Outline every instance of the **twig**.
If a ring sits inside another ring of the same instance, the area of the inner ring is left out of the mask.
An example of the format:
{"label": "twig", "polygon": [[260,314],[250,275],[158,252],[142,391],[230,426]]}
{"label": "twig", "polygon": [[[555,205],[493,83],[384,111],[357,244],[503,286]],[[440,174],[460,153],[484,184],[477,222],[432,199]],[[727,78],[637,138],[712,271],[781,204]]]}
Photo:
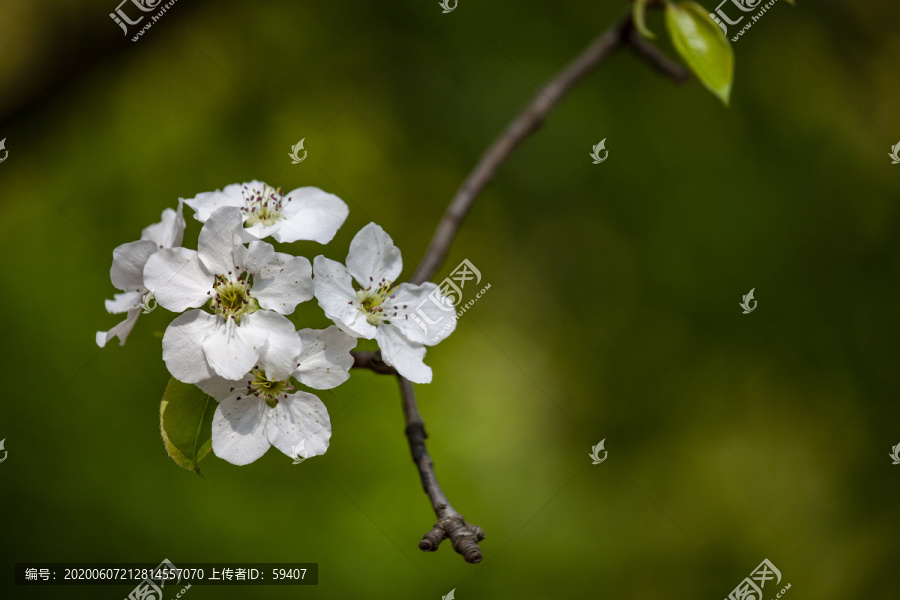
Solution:
{"label": "twig", "polygon": [[425,444],[427,436],[422,419],[417,407],[412,382],[398,375],[406,424],[405,431],[414,461],[418,468],[424,490],[430,499],[438,521],[419,543],[419,548],[424,551],[436,551],[439,545],[444,539],[449,538],[454,549],[463,556],[467,563],[475,564],[481,562],[482,555],[478,542],[485,538],[484,532],[480,527],[468,524],[462,516],[453,507],[440,487],[434,472],[434,466]]}
{"label": "twig", "polygon": [[394,368],[383,362],[380,352],[354,351],[354,368],[371,370],[376,373],[396,375],[399,381],[406,427],[405,432],[414,462],[418,468],[424,491],[429,497],[438,520],[430,532],[424,535],[418,547],[424,551],[436,551],[443,540],[449,538],[455,550],[462,555],[468,563],[479,563],[482,559],[482,553],[477,543],[485,538],[484,532],[480,527],[468,524],[462,516],[452,506],[438,483],[434,470],[434,466],[425,443],[427,436],[422,418],[417,406],[412,383],[398,374]]}
{"label": "twig", "polygon": [[629,33],[628,37],[628,41],[631,46],[639,55],[645,59],[660,73],[672,79],[677,83],[681,84],[689,80],[690,74],[686,68],[670,59],[663,54],[654,46],[646,41],[636,30],[632,29]]}
{"label": "twig", "polygon": [[[451,244],[475,200],[503,163],[523,140],[540,127],[550,112],[575,85],[622,45],[628,44],[658,71],[680,83],[688,78],[687,71],[664,56],[635,32],[630,10],[620,21],[593,41],[590,46],[538,92],[527,107],[515,118],[485,152],[474,169],[457,192],[442,218],[426,253],[410,281],[417,285],[431,279],[442,265]],[[434,466],[425,444],[427,436],[416,402],[412,384],[383,362],[379,352],[354,352],[354,368],[367,368],[377,373],[397,375],[400,385],[406,424],[406,436],[425,491],[431,502],[438,520],[433,529],[424,536],[418,547],[425,551],[435,551],[444,539],[449,538],[455,550],[470,563],[478,563],[483,559],[478,543],[486,536],[481,528],[470,524],[453,508],[440,486],[434,472]]]}
{"label": "twig", "polygon": [[367,351],[354,351],[350,353],[354,356],[354,363],[351,368],[367,369],[379,374],[396,375],[397,371],[391,366],[386,364],[381,358],[380,351],[371,352]]}
{"label": "twig", "polygon": [[476,198],[490,181],[501,165],[524,139],[540,127],[549,113],[568,91],[604,60],[627,39],[627,35],[632,28],[632,19],[630,9],[624,18],[597,38],[574,60],[562,71],[539,90],[530,103],[507,127],[482,156],[478,164],[459,189],[442,218],[422,261],[411,279],[412,283],[419,284],[431,279],[444,262],[450,245]]}

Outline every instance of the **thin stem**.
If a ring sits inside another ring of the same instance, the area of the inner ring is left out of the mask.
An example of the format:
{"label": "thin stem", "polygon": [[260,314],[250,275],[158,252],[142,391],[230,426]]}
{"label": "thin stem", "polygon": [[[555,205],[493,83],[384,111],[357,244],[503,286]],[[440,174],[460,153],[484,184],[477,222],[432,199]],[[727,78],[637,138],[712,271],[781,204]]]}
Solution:
{"label": "thin stem", "polygon": [[454,548],[469,563],[481,563],[482,555],[478,542],[484,539],[485,535],[480,527],[468,524],[462,516],[455,510],[442,490],[434,472],[434,465],[428,452],[425,442],[427,435],[421,415],[418,409],[412,383],[398,374],[406,426],[405,431],[414,462],[418,468],[424,491],[428,495],[438,520],[432,530],[425,534],[418,547],[424,551],[435,551],[443,540],[449,538]]}
{"label": "thin stem", "polygon": [[498,169],[520,143],[540,127],[550,112],[572,88],[622,44],[632,26],[631,11],[627,15],[595,40],[561,72],[540,89],[529,104],[507,127],[482,156],[475,168],[462,185],[449,205],[417,270],[411,279],[412,283],[419,284],[431,279],[442,265],[445,259],[450,245],[477,197],[490,181]]}
{"label": "thin stem", "polygon": [[660,52],[656,47],[645,40],[638,31],[632,29],[629,33],[628,38],[628,42],[634,50],[661,74],[670,78],[681,85],[690,79],[690,72],[683,66],[673,61]]}
{"label": "thin stem", "polygon": [[[622,45],[628,44],[659,72],[680,83],[689,78],[686,70],[663,55],[634,31],[630,9],[621,20],[597,38],[577,57],[556,76],[540,89],[529,104],[508,126],[486,151],[454,197],[439,224],[427,251],[411,280],[415,285],[430,280],[442,266],[452,242],[476,199],[517,146],[541,126],[551,111],[574,86]],[[427,436],[416,402],[413,385],[383,361],[379,352],[361,352],[354,352],[354,368],[366,368],[378,373],[396,375],[399,381],[406,425],[405,432],[414,462],[418,469],[424,490],[430,500],[438,520],[434,527],[424,536],[418,547],[425,551],[435,551],[443,540],[449,538],[455,550],[470,563],[480,563],[482,555],[478,542],[484,539],[485,533],[480,527],[469,525],[450,503],[440,486],[434,471],[434,466],[425,443]]]}

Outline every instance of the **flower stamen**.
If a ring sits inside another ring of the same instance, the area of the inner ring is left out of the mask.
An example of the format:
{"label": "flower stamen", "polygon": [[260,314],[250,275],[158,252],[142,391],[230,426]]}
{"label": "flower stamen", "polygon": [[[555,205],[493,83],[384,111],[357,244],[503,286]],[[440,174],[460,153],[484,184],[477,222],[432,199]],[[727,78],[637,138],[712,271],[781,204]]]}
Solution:
{"label": "flower stamen", "polygon": [[289,380],[276,381],[268,378],[264,372],[257,366],[249,374],[254,379],[248,380],[247,393],[258,397],[261,396],[271,408],[275,408],[278,402],[279,397],[287,397],[287,393],[295,389]]}
{"label": "flower stamen", "polygon": [[369,324],[376,326],[389,321],[389,315],[384,313],[384,307],[382,306],[385,300],[393,297],[393,293],[397,288],[392,282],[382,278],[378,283],[374,283],[365,288],[357,287],[356,292],[357,297],[360,303],[360,310],[366,314],[366,319]]}
{"label": "flower stamen", "polygon": [[246,216],[246,224],[250,226],[260,224],[267,226],[272,226],[280,219],[285,218],[282,212],[284,197],[281,188],[273,188],[267,185],[261,191],[245,186],[242,193],[246,205],[240,209]]}
{"label": "flower stamen", "polygon": [[249,294],[252,287],[252,278],[246,270],[236,280],[224,275],[216,275],[213,287],[213,292],[210,307],[214,313],[221,315],[225,319],[233,318],[239,324],[242,315],[251,313],[258,309],[258,302]]}

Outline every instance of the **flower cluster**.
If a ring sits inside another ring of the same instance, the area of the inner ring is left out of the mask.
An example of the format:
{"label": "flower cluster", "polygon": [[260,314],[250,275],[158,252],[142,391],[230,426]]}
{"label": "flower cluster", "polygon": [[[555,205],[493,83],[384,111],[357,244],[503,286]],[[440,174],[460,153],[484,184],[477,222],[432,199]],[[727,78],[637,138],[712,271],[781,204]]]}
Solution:
{"label": "flower cluster", "polygon": [[[252,463],[273,446],[289,456],[307,458],[326,453],[331,435],[331,423],[325,406],[316,395],[296,388],[331,389],[347,381],[354,359],[351,353],[360,338],[377,341],[384,361],[414,383],[431,383],[432,372],[423,360],[434,335],[414,313],[442,310],[430,299],[442,299],[437,285],[396,283],[402,269],[401,253],[381,227],[371,222],[358,232],[351,242],[345,265],[320,255],[311,260],[279,252],[263,238],[271,237],[278,242],[311,241],[328,244],[349,215],[347,205],[337,196],[309,186],[286,193],[254,180],[179,201],[177,210],[165,209],[161,222],[145,228],[140,239],[114,249],[111,281],[121,292],[105,304],[110,313],[127,313],[126,319],[107,332],[97,332],[97,344],[102,347],[115,336],[123,345],[141,313],[142,300],[152,296],[161,307],[177,314],[163,334],[162,357],[171,376],[180,381],[195,385],[219,402],[212,423],[212,448],[216,455],[236,465]],[[300,329],[288,318],[299,304],[314,298],[333,325],[324,330]],[[186,203],[202,224],[196,250],[181,246],[186,225],[181,211]]]}

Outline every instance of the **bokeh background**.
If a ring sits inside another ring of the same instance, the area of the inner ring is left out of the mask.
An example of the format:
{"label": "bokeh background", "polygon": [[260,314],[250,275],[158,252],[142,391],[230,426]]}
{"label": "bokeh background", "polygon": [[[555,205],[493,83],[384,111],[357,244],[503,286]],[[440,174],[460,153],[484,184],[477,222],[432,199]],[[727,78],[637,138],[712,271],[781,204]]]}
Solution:
{"label": "bokeh background", "polygon": [[[94,334],[120,320],[104,311],[112,251],[185,197],[258,177],[286,189],[314,184],[347,200],[351,216],[332,244],[296,243],[280,249],[342,260],[354,233],[371,220],[383,226],[402,250],[407,278],[421,258],[444,208],[483,150],[536,90],[624,11],[626,2],[503,0],[466,2],[444,15],[436,1],[355,2],[180,0],[135,44],[111,21],[116,0],[5,0],[0,6],[0,132],[10,156],[0,167],[0,235],[4,381],[0,428],[9,456],[0,466],[0,594],[5,598],[122,598],[132,587],[23,588],[11,585],[14,562],[302,561],[320,563],[318,587],[192,587],[187,598],[439,598],[455,588],[458,599],[723,598],[766,557],[782,571],[787,598],[897,598],[900,469],[887,456],[900,439],[897,355],[900,254],[900,170],[886,155],[900,137],[900,43],[895,2],[779,2],[734,46],[737,68],[731,108],[725,108],[695,80],[681,87],[662,78],[628,51],[619,52],[577,88],[502,168],[467,220],[439,277],[468,257],[492,288],[464,315],[455,334],[427,353],[436,381],[416,388],[439,478],[455,507],[487,532],[482,564],[469,566],[447,546],[430,555],[416,548],[435,520],[406,447],[396,381],[362,371],[324,398],[335,430],[328,454],[296,466],[275,450],[250,466],[238,468],[211,456],[202,463],[204,479],[176,466],[167,456],[158,429],[159,402],[167,380],[158,338],[173,315],[161,309],[140,319],[126,346],[95,347]],[[293,315],[300,327],[328,324],[311,303]],[[604,137],[610,158],[594,166],[587,154]],[[609,459],[593,467],[587,453],[604,438]],[[302,137],[309,155],[292,166],[287,152]],[[747,316],[737,304],[752,287],[759,305]],[[194,244],[199,227],[191,216],[185,244]],[[654,13],[649,25],[663,34],[662,17]],[[674,54],[664,34],[658,46]]]}

